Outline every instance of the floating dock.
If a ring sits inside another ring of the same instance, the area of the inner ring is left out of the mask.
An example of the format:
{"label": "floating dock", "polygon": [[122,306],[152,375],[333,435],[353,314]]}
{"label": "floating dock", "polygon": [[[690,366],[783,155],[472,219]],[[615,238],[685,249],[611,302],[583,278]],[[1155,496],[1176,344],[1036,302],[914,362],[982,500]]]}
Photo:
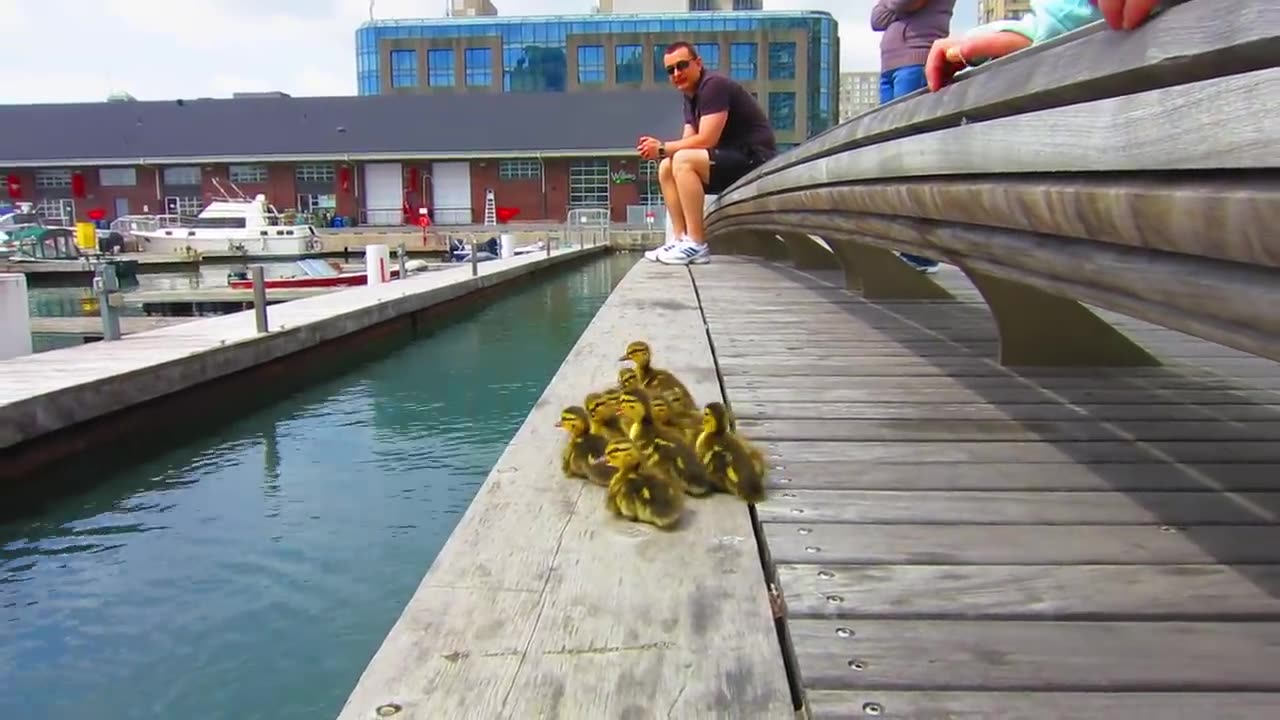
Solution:
{"label": "floating dock", "polygon": [[336,340],[385,331],[396,319],[412,325],[418,315],[450,302],[607,249],[602,245],[479,263],[475,278],[466,264],[453,271],[426,273],[380,285],[359,287],[272,306],[268,313],[268,332],[258,334],[253,311],[197,320],[130,335],[118,341],[60,349],[0,362],[0,485],[34,477],[49,463],[101,445],[125,432],[135,435],[143,431],[127,414],[136,410],[157,424],[172,420],[156,402],[250,370],[272,368],[276,373],[297,374],[298,366],[276,362]]}
{"label": "floating dock", "polygon": [[[350,696],[340,719],[473,717],[1034,718],[1273,717],[1280,713],[1280,585],[1280,364],[1112,313],[1103,316],[1159,354],[1165,365],[1124,369],[1007,368],[993,359],[998,334],[990,312],[958,270],[935,275],[953,299],[873,303],[845,291],[840,271],[803,271],[766,261],[717,256],[711,265],[688,270],[643,262],[631,271],[599,312],[506,450]],[[635,338],[652,343],[655,364],[679,374],[701,404],[726,396],[745,435],[760,443],[771,466],[770,498],[753,509],[725,496],[693,501],[683,528],[668,532],[615,519],[603,508],[603,490],[560,475],[558,411],[615,378],[622,347]],[[769,583],[781,591],[785,610],[780,629],[770,613]]]}

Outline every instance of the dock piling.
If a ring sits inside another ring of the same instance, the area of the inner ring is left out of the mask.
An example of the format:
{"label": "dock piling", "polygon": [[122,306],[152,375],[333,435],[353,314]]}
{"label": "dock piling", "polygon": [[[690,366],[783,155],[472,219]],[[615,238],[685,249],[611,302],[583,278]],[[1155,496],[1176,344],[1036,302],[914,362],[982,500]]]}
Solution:
{"label": "dock piling", "polygon": [[29,355],[33,350],[30,315],[26,275],[19,273],[0,274],[0,360]]}
{"label": "dock piling", "polygon": [[407,257],[406,244],[402,241],[397,247],[397,257],[399,272],[399,279],[403,280],[407,278],[407,270],[406,266],[407,262]]}
{"label": "dock piling", "polygon": [[250,269],[253,286],[253,301],[257,333],[268,333],[267,310],[267,301],[263,265],[254,265]]}
{"label": "dock piling", "polygon": [[103,341],[110,341],[119,340],[122,336],[120,326],[120,312],[124,304],[123,297],[119,290],[119,283],[114,264],[108,263],[103,263],[98,266],[94,282],[94,286],[99,305],[103,329]]}
{"label": "dock piling", "polygon": [[478,249],[477,244],[473,236],[470,241],[470,253],[471,275],[474,277],[478,275],[478,264],[477,253]]}

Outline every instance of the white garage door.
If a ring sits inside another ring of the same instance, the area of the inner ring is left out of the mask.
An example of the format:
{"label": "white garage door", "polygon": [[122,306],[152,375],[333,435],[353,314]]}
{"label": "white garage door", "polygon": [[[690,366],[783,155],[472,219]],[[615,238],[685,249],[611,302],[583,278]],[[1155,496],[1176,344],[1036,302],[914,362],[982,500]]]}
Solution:
{"label": "white garage door", "polygon": [[365,225],[401,225],[403,221],[403,208],[402,167],[400,163],[375,163],[364,165],[364,197],[366,213]]}
{"label": "white garage door", "polygon": [[463,225],[472,223],[472,214],[470,168],[469,162],[441,162],[432,164],[432,210],[435,223],[447,225]]}

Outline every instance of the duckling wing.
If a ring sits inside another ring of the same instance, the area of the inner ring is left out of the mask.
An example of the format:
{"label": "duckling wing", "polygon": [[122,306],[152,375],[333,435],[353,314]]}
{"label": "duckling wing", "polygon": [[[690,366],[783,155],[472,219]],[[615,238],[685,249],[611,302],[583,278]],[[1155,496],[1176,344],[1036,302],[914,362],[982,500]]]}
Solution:
{"label": "duckling wing", "polygon": [[645,473],[637,476],[635,509],[637,519],[654,525],[661,528],[669,528],[678,522],[683,512],[684,494],[678,485],[662,477]]}
{"label": "duckling wing", "polygon": [[587,467],[587,479],[593,483],[602,486],[608,487],[612,478],[616,471],[614,467],[609,465],[607,461],[601,459],[593,462]]}
{"label": "duckling wing", "polygon": [[748,446],[735,438],[730,438],[729,451],[730,460],[726,468],[726,473],[734,493],[746,501],[752,503],[762,502],[765,498],[764,477],[762,466],[757,466],[752,457]]}

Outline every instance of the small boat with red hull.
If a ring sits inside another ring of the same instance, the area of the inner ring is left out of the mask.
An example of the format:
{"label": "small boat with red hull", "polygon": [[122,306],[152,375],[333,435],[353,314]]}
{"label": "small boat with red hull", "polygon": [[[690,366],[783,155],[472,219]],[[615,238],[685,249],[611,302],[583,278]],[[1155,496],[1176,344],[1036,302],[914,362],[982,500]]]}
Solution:
{"label": "small boat with red hull", "polygon": [[[295,262],[301,274],[290,276],[263,279],[266,289],[289,289],[363,286],[367,284],[368,277],[365,271],[344,271],[338,263],[315,259],[304,259]],[[239,271],[228,274],[228,286],[233,289],[252,290],[253,284],[246,271]],[[411,260],[406,263],[406,270],[410,273],[426,269],[429,264],[421,260]],[[388,269],[391,279],[399,278],[399,268],[394,266]]]}

